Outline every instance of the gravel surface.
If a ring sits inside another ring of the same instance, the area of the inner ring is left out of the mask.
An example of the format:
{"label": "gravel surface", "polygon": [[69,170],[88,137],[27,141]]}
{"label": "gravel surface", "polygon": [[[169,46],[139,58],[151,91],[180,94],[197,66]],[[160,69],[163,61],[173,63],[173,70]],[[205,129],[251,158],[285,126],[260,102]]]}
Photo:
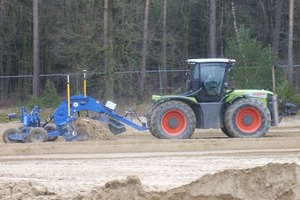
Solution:
{"label": "gravel surface", "polygon": [[[175,199],[290,199],[300,199],[299,190],[300,178],[300,120],[296,118],[288,118],[277,127],[272,127],[266,137],[253,139],[236,139],[228,138],[219,130],[197,130],[191,139],[185,140],[160,140],[153,137],[148,131],[142,132],[137,132],[129,128],[127,132],[116,136],[104,137],[93,137],[93,141],[75,142],[66,142],[60,138],[56,142],[38,143],[26,143],[6,144],[0,141],[0,184],[2,189],[0,193],[0,199]],[[20,123],[12,122],[0,125],[1,132],[10,127],[17,127]],[[100,134],[104,131],[97,129],[94,134]]]}

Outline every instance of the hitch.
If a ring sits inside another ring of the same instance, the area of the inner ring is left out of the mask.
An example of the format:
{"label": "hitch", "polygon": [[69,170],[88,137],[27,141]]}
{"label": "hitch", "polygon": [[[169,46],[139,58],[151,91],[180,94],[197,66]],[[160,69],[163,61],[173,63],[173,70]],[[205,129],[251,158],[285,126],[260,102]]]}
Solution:
{"label": "hitch", "polygon": [[297,115],[298,111],[298,107],[297,105],[293,103],[287,102],[284,101],[283,104],[282,108],[282,112],[283,116],[292,116]]}
{"label": "hitch", "polygon": [[273,66],[272,71],[272,76],[273,94],[272,100],[273,104],[273,109],[274,121],[274,125],[277,126],[281,121],[284,116],[290,116],[297,115],[298,111],[298,108],[296,104],[284,101],[282,103],[282,111],[280,114],[278,111],[278,101],[276,91],[276,85],[275,74],[276,66]]}

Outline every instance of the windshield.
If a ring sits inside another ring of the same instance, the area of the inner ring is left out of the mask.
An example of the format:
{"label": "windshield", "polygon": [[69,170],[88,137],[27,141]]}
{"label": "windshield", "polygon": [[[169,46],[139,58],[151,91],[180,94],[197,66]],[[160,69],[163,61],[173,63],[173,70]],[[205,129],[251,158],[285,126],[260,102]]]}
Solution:
{"label": "windshield", "polygon": [[200,68],[201,70],[200,74],[201,76],[201,85],[207,90],[208,94],[213,95],[219,95],[221,92],[222,86],[224,81],[224,77],[226,69],[226,63],[202,63]]}

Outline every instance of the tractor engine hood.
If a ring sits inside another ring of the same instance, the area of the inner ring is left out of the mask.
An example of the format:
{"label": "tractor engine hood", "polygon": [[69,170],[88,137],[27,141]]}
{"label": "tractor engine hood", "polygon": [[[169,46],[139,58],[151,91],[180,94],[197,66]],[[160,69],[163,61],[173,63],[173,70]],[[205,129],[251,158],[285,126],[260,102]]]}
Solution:
{"label": "tractor engine hood", "polygon": [[[273,92],[265,90],[234,90],[231,92],[229,91],[228,97],[226,100],[227,102],[232,100],[233,99],[237,96],[241,96],[253,98],[257,98],[267,105],[268,99],[270,99],[274,94]],[[282,116],[297,115],[298,111],[298,106],[295,104],[290,102],[282,101],[282,105],[279,107],[282,107],[282,110],[280,114]]]}

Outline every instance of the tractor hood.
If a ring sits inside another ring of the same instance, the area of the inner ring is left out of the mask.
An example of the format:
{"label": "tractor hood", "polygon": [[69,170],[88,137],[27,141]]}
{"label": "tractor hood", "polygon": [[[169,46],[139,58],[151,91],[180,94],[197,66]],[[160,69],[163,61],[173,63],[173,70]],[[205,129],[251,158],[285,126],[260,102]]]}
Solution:
{"label": "tractor hood", "polygon": [[[269,97],[267,96],[273,95],[273,92],[265,90],[235,90],[231,92],[228,90],[228,95],[227,101],[229,101],[235,97],[239,96],[248,97],[258,98],[262,99],[266,99]],[[164,96],[156,95],[152,95],[152,100],[157,101],[157,100],[168,99],[178,99],[190,101],[197,103],[197,100],[193,97],[188,97],[180,95],[168,95]]]}
{"label": "tractor hood", "polygon": [[240,89],[241,90],[233,90],[232,92],[228,91],[226,102],[228,102],[237,97],[244,97],[257,98],[261,100],[265,105],[267,105],[267,101],[268,97],[269,97],[273,95],[273,92],[265,90],[259,90],[255,89],[251,90],[251,89],[244,90]]}
{"label": "tractor hood", "polygon": [[250,89],[245,90],[239,89],[241,90],[235,90],[231,91],[233,92],[227,91],[230,92],[229,95],[230,96],[241,96],[257,98],[262,98],[264,99],[268,97],[268,95],[273,95],[273,92],[265,90],[256,90],[258,89],[248,90]]}
{"label": "tractor hood", "polygon": [[188,97],[180,95],[168,95],[164,96],[156,95],[152,95],[152,100],[155,101],[164,100],[168,100],[173,99],[186,101],[190,102],[197,103],[197,100],[193,97]]}
{"label": "tractor hood", "polygon": [[[235,90],[231,92],[229,90],[228,92],[226,102],[228,102],[237,97],[247,97],[256,98],[260,100],[266,105],[268,105],[268,101],[273,101],[273,97],[274,93],[270,91],[264,90]],[[293,115],[297,115],[298,111],[298,107],[297,105],[293,103],[287,102],[283,100],[281,105],[282,109],[280,115],[285,116]]]}

